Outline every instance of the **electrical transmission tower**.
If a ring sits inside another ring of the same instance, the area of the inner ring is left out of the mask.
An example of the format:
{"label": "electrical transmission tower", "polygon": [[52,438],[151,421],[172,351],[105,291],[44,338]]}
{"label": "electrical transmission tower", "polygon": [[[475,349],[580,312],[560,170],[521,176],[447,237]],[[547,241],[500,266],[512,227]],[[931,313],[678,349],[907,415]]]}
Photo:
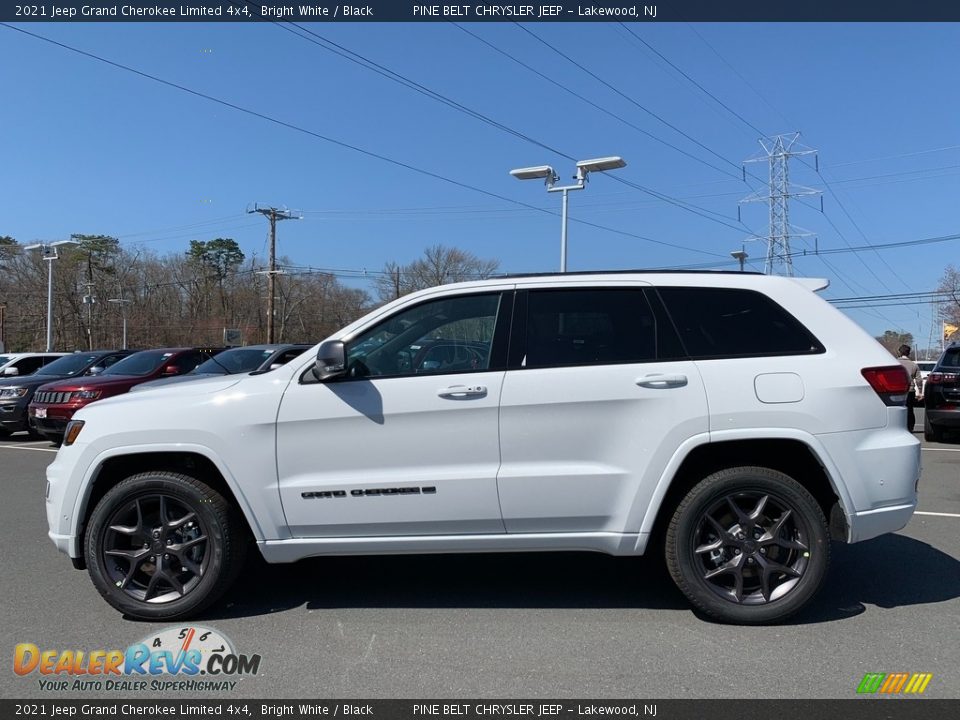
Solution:
{"label": "electrical transmission tower", "polygon": [[755,192],[743,199],[740,203],[767,202],[769,206],[769,232],[765,238],[754,237],[749,240],[767,240],[767,250],[764,273],[794,276],[790,242],[791,238],[810,237],[813,233],[792,226],[789,221],[789,198],[821,194],[817,189],[790,184],[789,173],[789,160],[793,157],[812,154],[816,157],[816,151],[799,143],[800,132],[759,139],[764,152],[747,159],[745,163],[767,162],[769,166],[769,180],[766,194],[762,191]]}
{"label": "electrical transmission tower", "polygon": [[266,272],[268,279],[267,342],[271,344],[275,342],[274,322],[275,308],[275,277],[279,272],[276,267],[276,223],[283,220],[296,219],[302,219],[302,216],[293,213],[285,209],[270,207],[262,207],[255,203],[252,209],[248,208],[247,213],[259,213],[267,217],[270,223],[270,235],[269,268]]}

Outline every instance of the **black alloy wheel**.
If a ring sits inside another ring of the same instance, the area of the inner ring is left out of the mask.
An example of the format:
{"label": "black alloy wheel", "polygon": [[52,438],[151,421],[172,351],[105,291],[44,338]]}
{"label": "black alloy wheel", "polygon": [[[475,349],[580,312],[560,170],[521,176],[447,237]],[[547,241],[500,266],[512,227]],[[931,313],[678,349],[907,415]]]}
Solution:
{"label": "black alloy wheel", "polygon": [[152,620],[173,620],[195,615],[215,601],[230,585],[243,563],[247,541],[247,530],[237,509],[216,491],[193,477],[168,471],[137,474],[119,483],[107,492],[91,514],[85,540],[85,559],[92,581],[106,601],[130,617]]}
{"label": "black alloy wheel", "polygon": [[117,509],[110,519],[100,547],[101,561],[114,585],[131,597],[142,602],[164,603],[183,597],[198,585],[209,563],[208,535],[197,514],[182,501],[166,494],[136,496]]}
{"label": "black alloy wheel", "polygon": [[769,468],[739,467],[715,472],[695,486],[678,506],[667,530],[666,560],[673,579],[695,607],[716,620],[738,624],[762,624],[782,621],[806,605],[822,584],[829,562],[829,530],[822,510],[807,490],[793,479]]}

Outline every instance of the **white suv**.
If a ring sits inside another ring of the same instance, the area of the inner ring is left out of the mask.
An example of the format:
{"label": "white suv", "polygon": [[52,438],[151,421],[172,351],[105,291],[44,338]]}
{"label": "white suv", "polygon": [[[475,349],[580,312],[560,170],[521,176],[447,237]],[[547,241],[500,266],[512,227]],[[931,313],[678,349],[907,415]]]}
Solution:
{"label": "white suv", "polygon": [[826,282],[731,273],[622,272],[511,277],[439,287],[408,295],[367,315],[320,344],[317,352],[268,373],[200,380],[161,392],[123,395],[89,405],[78,413],[46,478],[50,539],[83,568],[109,604],[134,617],[161,620],[194,615],[214,601],[237,575],[251,541],[268,562],[289,562],[317,555],[575,550],[634,556],[661,547],[675,582],[700,612],[729,623],[764,623],[782,620],[808,603],[827,574],[831,538],[853,543],[903,528],[915,510],[921,446],[906,428],[906,373],[872,337],[813,293]]}

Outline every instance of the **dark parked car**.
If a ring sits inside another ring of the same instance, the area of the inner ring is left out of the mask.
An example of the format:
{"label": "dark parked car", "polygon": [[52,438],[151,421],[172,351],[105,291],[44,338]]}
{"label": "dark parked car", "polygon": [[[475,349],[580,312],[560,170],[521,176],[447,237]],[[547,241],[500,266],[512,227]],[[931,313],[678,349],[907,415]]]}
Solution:
{"label": "dark parked car", "polygon": [[22,377],[7,378],[0,380],[0,437],[19,431],[28,430],[36,437],[37,433],[28,423],[27,409],[38,387],[54,381],[71,378],[88,377],[96,375],[133,352],[128,350],[96,350],[85,352],[79,352],[59,357],[30,374]]}
{"label": "dark parked car", "polygon": [[31,423],[41,435],[55,442],[61,442],[67,425],[77,410],[97,400],[128,392],[133,386],[159,378],[180,375],[189,372],[221,348],[165,348],[137,352],[132,354],[108,368],[96,377],[88,379],[68,379],[46,384],[38,388],[28,408]]}
{"label": "dark parked car", "polygon": [[923,403],[925,411],[924,434],[926,440],[941,442],[947,429],[960,429],[960,344],[953,344],[946,349],[926,378]]}
{"label": "dark parked car", "polygon": [[174,377],[163,378],[140,384],[130,390],[134,392],[158,388],[169,385],[182,383],[209,377],[256,372],[266,372],[281,366],[292,360],[311,348],[312,344],[261,344],[227,349],[211,357],[188,373]]}

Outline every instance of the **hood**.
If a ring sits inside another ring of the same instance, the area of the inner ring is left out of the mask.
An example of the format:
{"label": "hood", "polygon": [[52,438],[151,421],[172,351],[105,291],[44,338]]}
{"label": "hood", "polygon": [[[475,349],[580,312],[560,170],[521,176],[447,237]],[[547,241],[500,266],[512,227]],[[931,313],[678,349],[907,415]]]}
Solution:
{"label": "hood", "polygon": [[216,393],[227,389],[240,382],[244,376],[213,376],[196,378],[194,381],[175,384],[158,388],[156,392],[131,392],[110,397],[90,404],[95,407],[113,406],[126,403],[150,402],[167,400],[178,395],[194,397],[198,395]]}
{"label": "hood", "polygon": [[223,379],[228,373],[214,373],[188,374],[183,375],[163,378],[146,382],[131,388],[131,392],[138,392],[165,387],[177,384],[215,378]]}
{"label": "hood", "polygon": [[151,376],[113,375],[105,376],[100,375],[90,377],[72,378],[57,380],[45,384],[44,389],[58,391],[70,391],[96,389],[107,391],[116,390],[149,381]]}
{"label": "hood", "polygon": [[[29,375],[7,378],[0,380],[0,388],[7,387],[37,387],[45,384],[58,382],[64,379],[67,379],[71,376],[57,375],[42,375],[32,374]],[[81,380],[78,377],[77,381]]]}

